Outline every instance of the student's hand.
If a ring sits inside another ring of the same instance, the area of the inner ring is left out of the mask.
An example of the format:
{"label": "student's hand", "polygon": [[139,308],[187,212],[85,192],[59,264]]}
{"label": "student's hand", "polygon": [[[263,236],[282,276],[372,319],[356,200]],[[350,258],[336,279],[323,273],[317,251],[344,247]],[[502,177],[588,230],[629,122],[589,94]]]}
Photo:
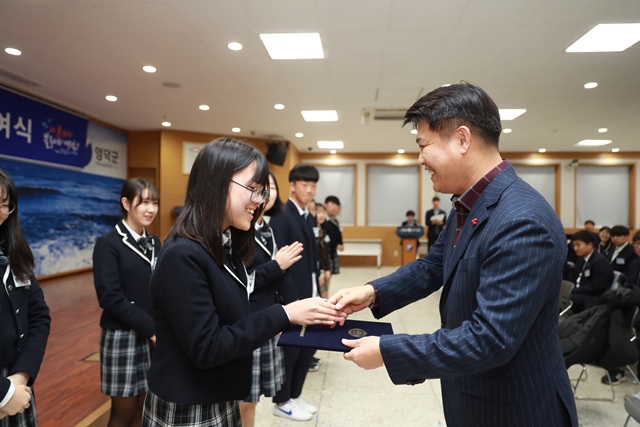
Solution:
{"label": "student's hand", "polygon": [[331,304],[324,299],[316,297],[296,301],[285,306],[284,307],[292,324],[303,325],[322,324],[331,326],[343,321],[343,315]]}
{"label": "student's hand", "polygon": [[384,365],[380,349],[380,337],[374,336],[370,336],[354,340],[342,339],[342,344],[352,349],[352,350],[344,354],[344,359],[353,362],[358,366],[366,370],[376,369]]}
{"label": "student's hand", "polygon": [[340,245],[336,245],[338,246],[336,247],[338,251],[342,252],[344,249],[344,245],[342,244],[338,244]]}
{"label": "student's hand", "polygon": [[301,252],[303,251],[303,247],[302,243],[296,242],[290,244],[279,249],[275,255],[275,260],[279,265],[281,270],[285,271],[292,265],[296,262],[301,259]]}
{"label": "student's hand", "polygon": [[[369,284],[365,284],[365,285],[357,287],[342,289],[329,298],[329,303],[334,304],[338,310],[347,315],[360,311],[368,307],[375,302],[375,294],[373,286]],[[342,325],[345,322],[341,322]]]}
{"label": "student's hand", "polygon": [[150,336],[150,340],[153,346],[154,345],[155,347],[156,343],[156,335],[154,334],[151,338]]}
{"label": "student's hand", "polygon": [[17,372],[7,377],[13,384],[17,386],[19,385],[26,386],[31,376],[24,372]]}
{"label": "student's hand", "polygon": [[29,387],[22,385],[16,385],[15,391],[13,395],[7,404],[2,408],[2,412],[6,413],[8,415],[12,416],[18,413],[22,413],[25,409],[29,408],[31,399],[31,391]]}

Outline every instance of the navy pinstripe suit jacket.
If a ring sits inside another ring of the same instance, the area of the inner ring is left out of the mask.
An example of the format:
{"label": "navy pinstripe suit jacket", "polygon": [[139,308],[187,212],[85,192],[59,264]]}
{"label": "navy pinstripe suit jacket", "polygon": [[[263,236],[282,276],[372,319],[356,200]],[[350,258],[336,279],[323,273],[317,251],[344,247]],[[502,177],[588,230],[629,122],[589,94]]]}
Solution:
{"label": "navy pinstripe suit jacket", "polygon": [[432,334],[414,335],[399,334],[381,337],[380,345],[383,358],[390,377],[395,384],[411,384],[424,379],[441,378],[442,395],[446,420],[448,427],[488,426],[578,426],[575,403],[559,345],[558,331],[559,292],[566,253],[565,233],[558,217],[541,195],[517,176],[510,165],[491,181],[474,206],[454,247],[456,216],[452,211],[445,230],[427,256],[401,268],[389,276],[373,281],[378,290],[379,307],[373,313],[378,318],[443,288],[440,306],[443,327]]}

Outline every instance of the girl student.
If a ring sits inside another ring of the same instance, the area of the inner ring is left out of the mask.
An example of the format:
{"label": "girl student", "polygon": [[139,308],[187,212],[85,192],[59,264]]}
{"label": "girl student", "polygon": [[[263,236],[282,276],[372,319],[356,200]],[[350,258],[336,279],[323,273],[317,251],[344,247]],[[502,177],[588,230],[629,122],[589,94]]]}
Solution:
{"label": "girl student", "polygon": [[4,288],[0,294],[0,427],[37,427],[35,404],[32,388],[42,362],[50,330],[50,315],[43,293],[35,277],[33,254],[22,234],[18,213],[18,196],[15,184],[5,171],[0,168],[0,271]]}
{"label": "girl student", "polygon": [[[268,307],[281,301],[286,302],[292,302],[296,298],[292,296],[295,291],[292,287],[285,274],[286,270],[301,258],[300,254],[304,247],[299,241],[279,249],[276,244],[274,234],[265,217],[278,215],[282,210],[282,203],[279,198],[278,186],[274,175],[270,170],[269,175],[269,196],[265,204],[264,211],[255,222],[255,257],[248,270],[250,274],[255,272],[255,282],[254,289],[249,298],[252,313]],[[277,338],[275,336],[253,352],[252,382],[250,395],[240,405],[240,409],[243,427],[253,427],[255,423],[255,412],[260,396],[273,397],[284,381],[284,369],[282,348],[277,347]]]}
{"label": "girl student", "polygon": [[252,275],[248,275],[244,265],[250,265],[255,251],[254,226],[269,195],[267,160],[256,148],[231,138],[221,138],[208,143],[196,156],[189,178],[183,210],[168,235],[150,284],[158,342],[149,373],[149,389],[145,403],[143,426],[220,426],[241,427],[238,401],[248,397],[251,386],[252,352],[292,323],[302,325],[319,324],[332,325],[342,317],[334,306],[319,298],[300,300],[286,305],[274,304],[252,314],[249,297],[255,285]]}
{"label": "girl student", "polygon": [[111,397],[111,409],[108,427],[121,427],[140,426],[145,395],[148,386],[147,373],[151,360],[152,348],[155,343],[155,333],[149,293],[149,282],[161,245],[159,239],[145,230],[154,220],[158,211],[158,191],[151,182],[140,178],[134,178],[125,182],[122,188],[120,202],[123,218],[115,227],[97,240],[93,251],[94,282],[99,303],[103,311],[101,318],[100,356],[102,392]]}

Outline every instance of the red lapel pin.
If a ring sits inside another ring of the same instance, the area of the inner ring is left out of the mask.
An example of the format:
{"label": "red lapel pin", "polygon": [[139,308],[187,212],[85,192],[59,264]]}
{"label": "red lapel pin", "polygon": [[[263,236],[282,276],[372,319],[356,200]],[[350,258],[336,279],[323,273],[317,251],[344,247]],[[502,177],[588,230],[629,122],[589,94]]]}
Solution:
{"label": "red lapel pin", "polygon": [[472,225],[475,226],[477,225],[478,221],[478,219],[477,218],[473,218],[471,221]]}

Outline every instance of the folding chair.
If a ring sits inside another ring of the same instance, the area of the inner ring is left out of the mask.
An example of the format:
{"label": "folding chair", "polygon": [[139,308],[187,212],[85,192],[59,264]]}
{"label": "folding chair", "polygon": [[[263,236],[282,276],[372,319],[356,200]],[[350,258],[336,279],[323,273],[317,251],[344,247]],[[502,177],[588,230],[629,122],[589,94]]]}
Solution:
{"label": "folding chair", "polygon": [[567,313],[573,306],[573,301],[570,299],[571,293],[574,287],[574,283],[566,280],[563,280],[561,284],[559,299],[560,303],[559,302],[560,311],[559,315],[561,319],[563,315]]}

